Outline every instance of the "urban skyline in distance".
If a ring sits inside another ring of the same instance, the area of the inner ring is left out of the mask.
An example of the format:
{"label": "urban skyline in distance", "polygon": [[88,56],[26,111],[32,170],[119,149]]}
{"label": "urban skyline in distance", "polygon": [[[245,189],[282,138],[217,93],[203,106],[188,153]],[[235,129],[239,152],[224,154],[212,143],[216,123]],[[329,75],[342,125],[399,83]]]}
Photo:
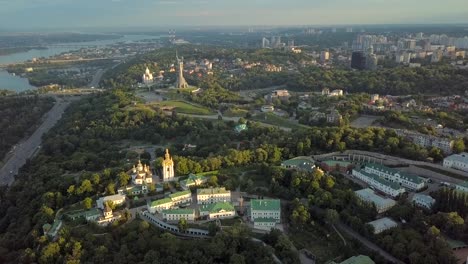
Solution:
{"label": "urban skyline in distance", "polygon": [[[468,5],[460,0],[437,1],[433,0],[424,1],[424,5],[417,1],[407,1],[397,0],[393,1],[369,0],[348,1],[340,0],[328,1],[306,0],[280,1],[255,1],[173,0],[156,1],[152,0],[99,0],[95,1],[87,0],[80,1],[66,0],[38,0],[30,1],[20,0],[16,1],[0,0],[1,7],[0,14],[0,22],[2,30],[37,28],[77,28],[100,27],[139,27],[143,26],[154,27],[181,26],[244,26],[267,25],[340,25],[363,24],[437,24],[468,23]],[[35,18],[32,24],[31,17]]]}

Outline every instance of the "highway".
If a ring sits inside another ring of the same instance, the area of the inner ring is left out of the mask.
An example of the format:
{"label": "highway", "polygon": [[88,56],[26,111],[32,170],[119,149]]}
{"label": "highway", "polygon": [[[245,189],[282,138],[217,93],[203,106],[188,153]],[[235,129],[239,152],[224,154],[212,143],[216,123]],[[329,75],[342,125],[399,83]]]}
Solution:
{"label": "highway", "polygon": [[61,117],[65,110],[70,105],[70,99],[65,100],[58,98],[55,104],[43,117],[44,121],[29,138],[18,143],[17,146],[4,165],[0,170],[0,185],[10,185],[15,181],[14,177],[18,172],[21,167],[25,164],[27,159],[31,157],[40,147],[42,136],[52,128]]}

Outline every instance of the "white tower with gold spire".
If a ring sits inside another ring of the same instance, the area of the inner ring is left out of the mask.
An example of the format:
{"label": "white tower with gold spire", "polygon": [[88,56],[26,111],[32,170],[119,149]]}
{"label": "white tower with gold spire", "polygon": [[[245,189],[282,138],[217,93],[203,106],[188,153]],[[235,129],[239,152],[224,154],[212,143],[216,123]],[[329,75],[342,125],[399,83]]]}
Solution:
{"label": "white tower with gold spire", "polygon": [[170,150],[166,149],[165,158],[163,161],[162,168],[163,166],[163,182],[173,181],[174,179],[174,163],[171,156],[170,157],[169,151]]}

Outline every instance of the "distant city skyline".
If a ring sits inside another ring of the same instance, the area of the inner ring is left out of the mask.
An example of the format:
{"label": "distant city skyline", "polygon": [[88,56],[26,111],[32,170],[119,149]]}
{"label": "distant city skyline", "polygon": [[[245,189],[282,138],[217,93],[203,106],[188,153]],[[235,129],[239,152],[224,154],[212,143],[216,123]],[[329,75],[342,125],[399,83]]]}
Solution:
{"label": "distant city skyline", "polygon": [[419,24],[450,23],[468,23],[468,6],[465,0],[449,0],[443,1],[427,0],[422,3],[418,0],[357,0],[353,1],[345,0],[292,0],[286,1],[264,0],[238,0],[234,1],[222,0],[0,0],[0,29],[55,28],[119,27],[132,27],[147,26],[154,27],[185,26],[234,26],[277,25],[386,24]]}

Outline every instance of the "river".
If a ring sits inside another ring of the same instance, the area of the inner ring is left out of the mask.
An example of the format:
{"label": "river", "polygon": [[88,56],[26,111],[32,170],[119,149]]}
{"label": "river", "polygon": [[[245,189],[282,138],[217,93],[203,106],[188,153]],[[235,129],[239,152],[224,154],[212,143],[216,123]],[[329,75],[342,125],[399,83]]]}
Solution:
{"label": "river", "polygon": [[[115,44],[121,42],[133,42],[160,38],[159,36],[141,35],[126,35],[121,38],[108,40],[102,40],[86,42],[66,43],[59,43],[45,49],[35,49],[24,52],[16,53],[4,56],[0,56],[0,64],[21,63],[36,58],[45,57],[45,58],[78,49],[75,47],[67,47],[72,45],[89,46],[105,46]],[[30,85],[28,79],[17,76],[10,75],[5,70],[0,70],[0,89],[12,90],[18,92],[34,89],[37,88]],[[66,45],[68,46],[58,47],[56,45]]]}

